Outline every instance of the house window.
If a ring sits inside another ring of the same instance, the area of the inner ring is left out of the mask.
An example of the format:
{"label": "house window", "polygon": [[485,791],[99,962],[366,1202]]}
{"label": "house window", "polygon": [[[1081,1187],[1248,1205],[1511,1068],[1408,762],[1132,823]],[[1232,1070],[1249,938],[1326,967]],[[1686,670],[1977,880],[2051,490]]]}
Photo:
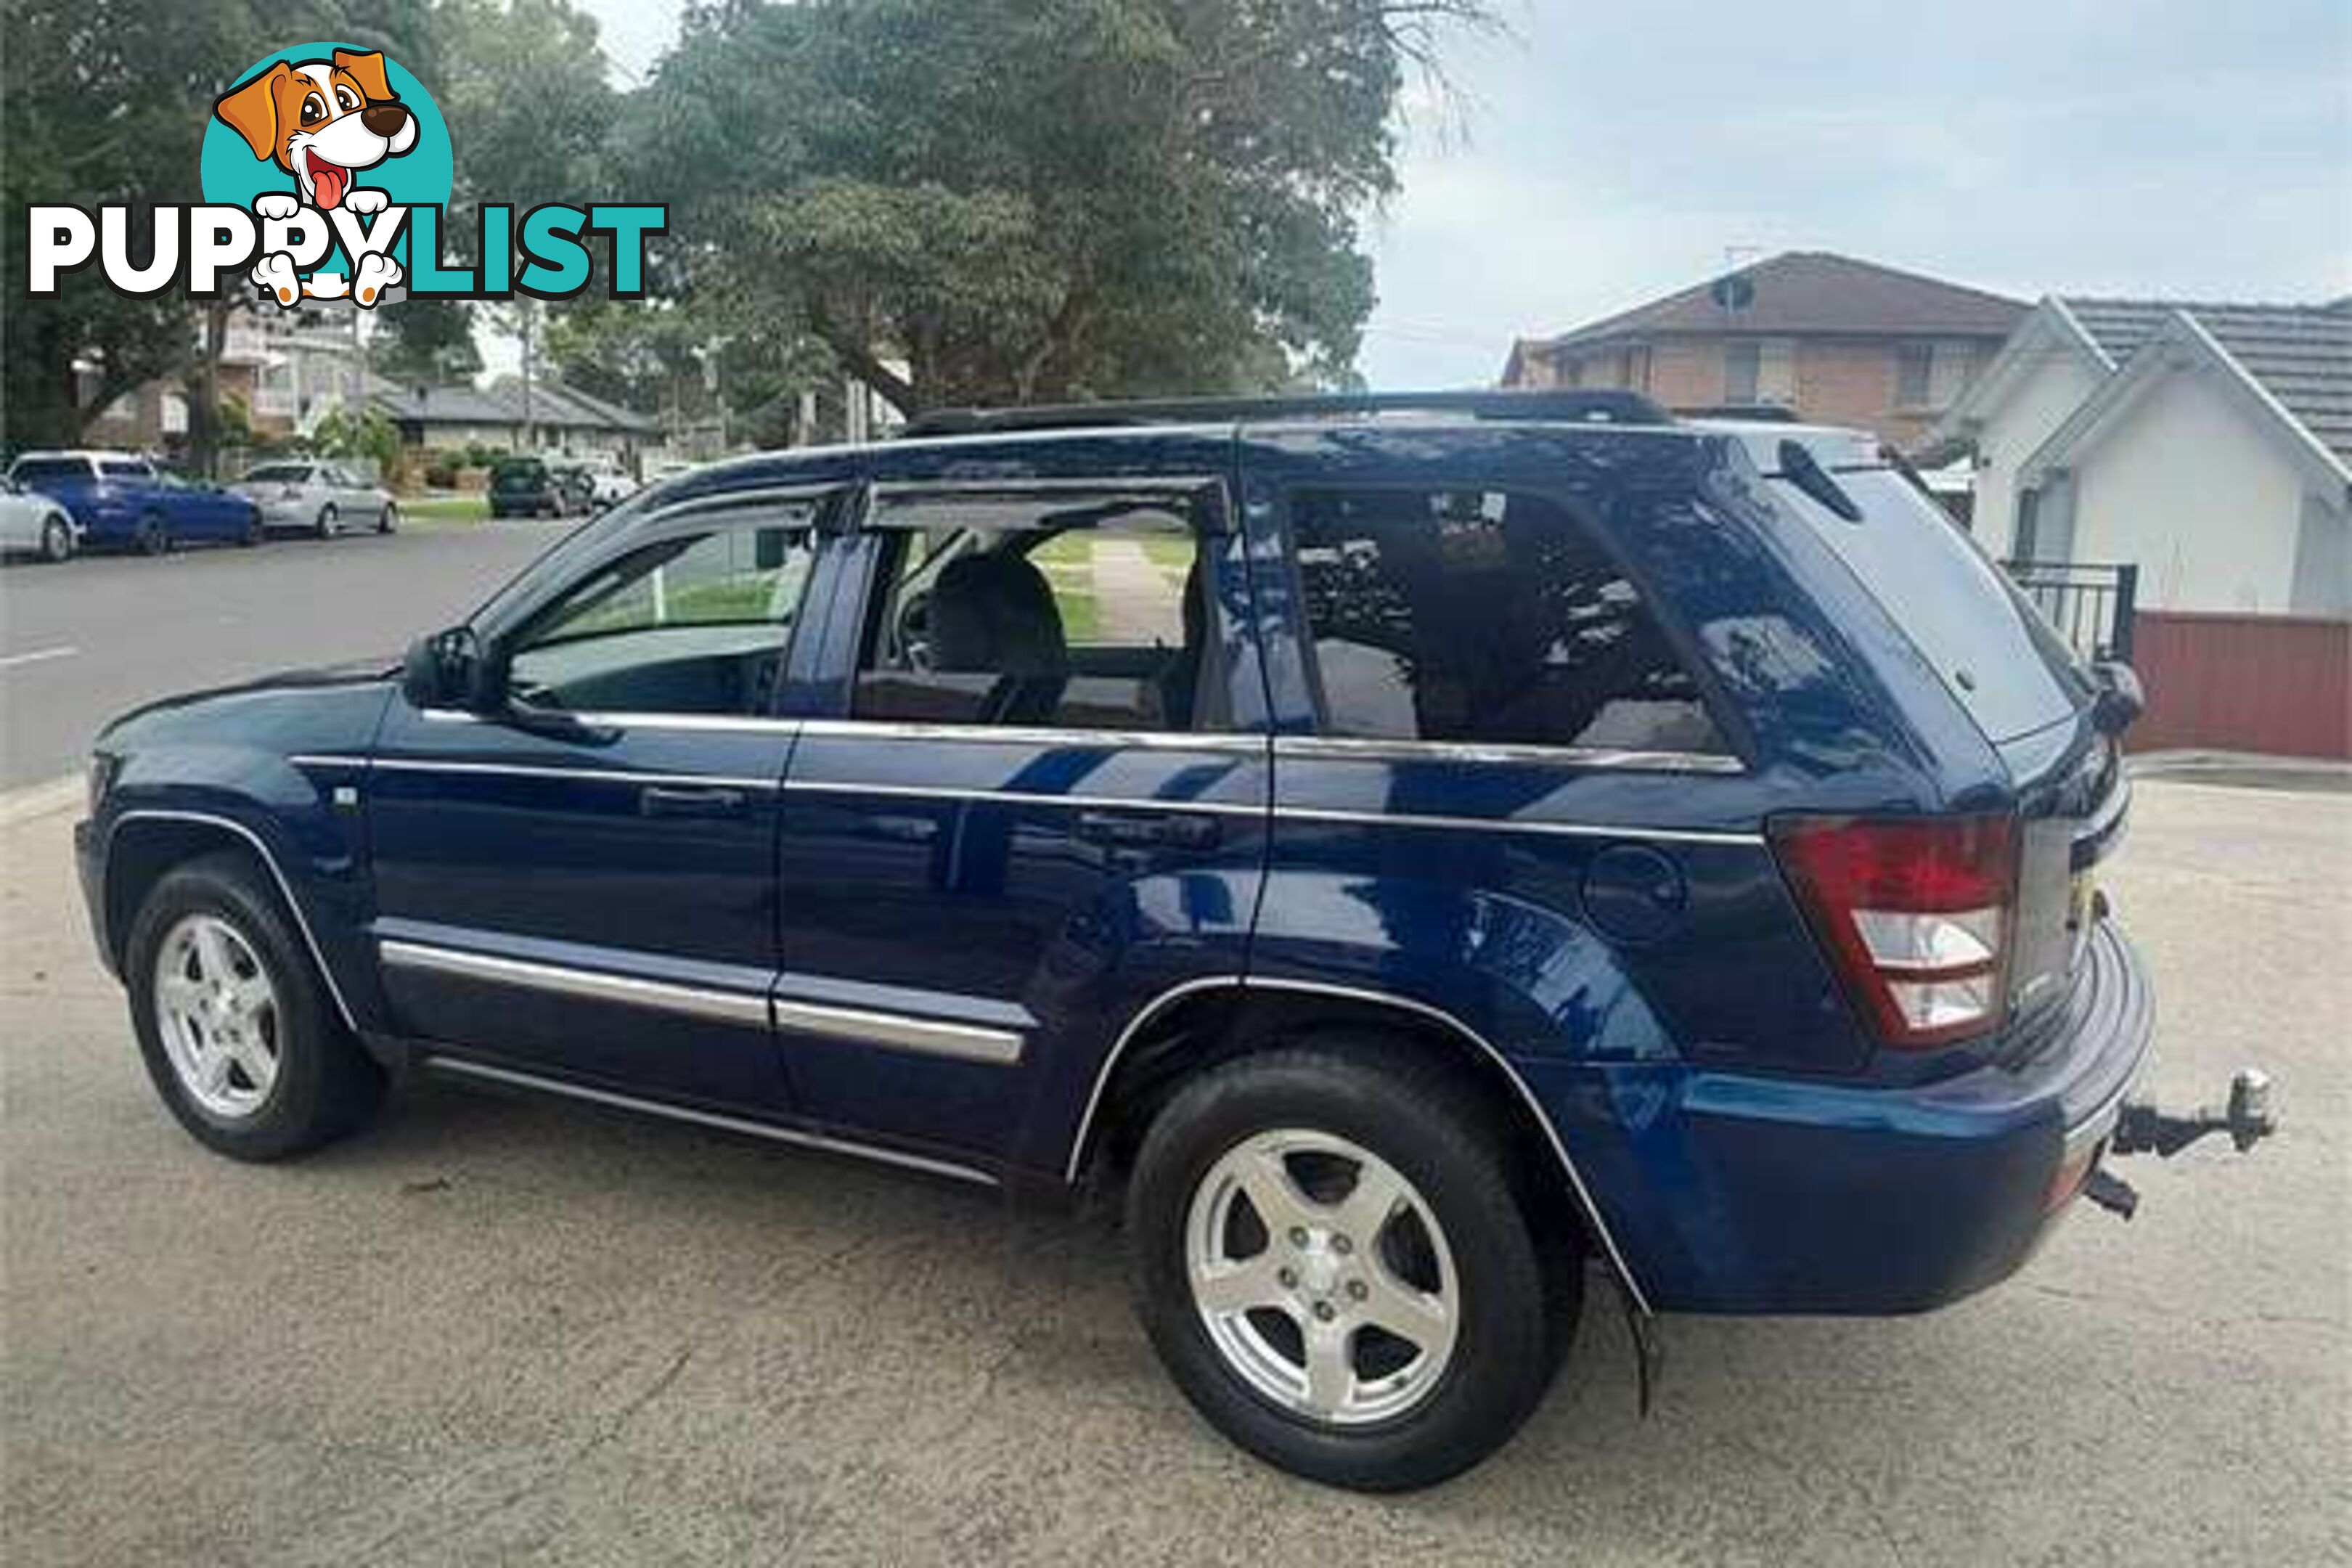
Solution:
{"label": "house window", "polygon": [[1896,406],[1900,409],[1936,413],[1950,406],[1964,390],[1975,369],[1975,345],[1958,342],[1903,343],[1895,349]]}
{"label": "house window", "polygon": [[1724,383],[1722,401],[1731,405],[1793,405],[1796,399],[1795,343],[1788,339],[1732,340],[1724,345]]}

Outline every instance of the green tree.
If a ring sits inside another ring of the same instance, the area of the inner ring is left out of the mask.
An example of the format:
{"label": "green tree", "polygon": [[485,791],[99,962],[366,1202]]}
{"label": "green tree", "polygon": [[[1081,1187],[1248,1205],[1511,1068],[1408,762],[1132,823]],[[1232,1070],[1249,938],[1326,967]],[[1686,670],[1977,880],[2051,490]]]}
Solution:
{"label": "green tree", "polygon": [[473,337],[472,317],[466,301],[432,297],[413,296],[378,308],[377,316],[382,331],[371,354],[373,371],[405,385],[469,381],[481,368],[482,361]]}
{"label": "green tree", "polygon": [[[690,11],[683,40],[627,107],[620,153],[633,186],[670,199],[673,236],[661,250],[668,285],[697,306],[804,332],[903,409],[954,403],[1220,390],[1345,376],[1375,297],[1359,222],[1393,189],[1397,100],[1410,72],[1429,68],[1443,28],[1486,24],[1484,0],[809,0],[790,5],[738,0]],[[903,376],[881,360],[887,348],[911,366]]]}
{"label": "green tree", "polygon": [[[68,277],[52,299],[26,296],[27,204],[187,204],[201,200],[199,154],[212,104],[257,58],[288,42],[325,36],[386,49],[406,63],[429,56],[422,0],[393,0],[391,5],[246,0],[86,0],[71,6],[5,0],[0,20],[0,211],[7,217],[0,245],[0,438],[11,446],[74,442],[106,405],[152,378],[191,373],[192,435],[202,457],[208,457],[215,425],[212,367],[200,342],[203,311],[185,298],[123,299],[89,270]],[[83,365],[93,384],[83,396]]]}

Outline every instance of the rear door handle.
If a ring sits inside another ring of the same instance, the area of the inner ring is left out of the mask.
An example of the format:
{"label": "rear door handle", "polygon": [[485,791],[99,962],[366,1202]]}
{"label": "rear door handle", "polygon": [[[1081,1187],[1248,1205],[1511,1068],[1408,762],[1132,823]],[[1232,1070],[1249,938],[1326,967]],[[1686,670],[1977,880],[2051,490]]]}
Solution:
{"label": "rear door handle", "polygon": [[1221,836],[1220,823],[1213,816],[1171,813],[1141,814],[1088,809],[1078,814],[1075,828],[1079,837],[1117,847],[1173,847],[1200,849],[1213,845]]}
{"label": "rear door handle", "polygon": [[721,786],[680,786],[647,785],[639,794],[641,815],[651,817],[706,817],[740,815],[748,798],[742,790]]}

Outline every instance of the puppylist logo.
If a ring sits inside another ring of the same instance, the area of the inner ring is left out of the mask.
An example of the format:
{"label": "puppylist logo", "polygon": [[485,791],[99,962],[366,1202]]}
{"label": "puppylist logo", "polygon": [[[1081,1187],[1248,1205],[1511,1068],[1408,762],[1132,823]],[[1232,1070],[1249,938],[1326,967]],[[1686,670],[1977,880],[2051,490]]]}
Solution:
{"label": "puppylist logo", "polygon": [[203,300],[242,286],[288,310],[306,301],[348,300],[368,310],[404,290],[411,295],[474,300],[572,298],[589,286],[593,268],[586,236],[610,237],[609,293],[620,299],[642,297],[645,239],[666,231],[667,207],[652,204],[541,204],[518,216],[512,205],[486,201],[477,209],[475,266],[452,265],[444,248],[444,219],[452,186],[453,153],[446,127],[430,94],[413,74],[381,53],[324,41],[284,49],[257,62],[213,104],[202,151],[203,205],[149,207],[144,258],[133,259],[133,207],[43,205],[28,207],[28,292],[53,297],[66,276],[96,263],[108,286],[134,298],[176,291]]}

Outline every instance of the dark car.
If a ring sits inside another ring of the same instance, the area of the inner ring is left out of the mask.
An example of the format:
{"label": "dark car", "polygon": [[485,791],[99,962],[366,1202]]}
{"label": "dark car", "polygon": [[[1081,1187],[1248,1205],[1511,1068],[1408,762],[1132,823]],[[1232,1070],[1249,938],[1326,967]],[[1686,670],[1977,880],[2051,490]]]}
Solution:
{"label": "dark car", "polygon": [[519,458],[501,460],[493,469],[488,497],[492,518],[522,517],[560,518],[586,512],[593,505],[593,482],[583,472],[557,468],[538,458]]}
{"label": "dark car", "polygon": [[162,554],[184,542],[209,542],[252,545],[262,540],[261,512],[252,501],[208,482],[187,479],[136,455],[100,451],[36,451],[20,456],[8,469],[8,477],[20,489],[49,497],[68,510],[81,530],[85,547],[134,549],[148,554]]}
{"label": "dark car", "polygon": [[2107,1155],[2228,1124],[2244,1144],[2268,1125],[2254,1082],[2209,1121],[2126,1105],[2152,1035],[2149,983],[2097,886],[2130,802],[2115,735],[2135,710],[2128,671],[2084,669],[1973,545],[1865,441],[1834,431],[1678,424],[1638,398],[1560,393],[938,415],[898,442],[739,459],[659,485],[563,541],[463,625],[419,641],[402,669],[314,674],[150,707],[100,737],[78,849],[100,947],[129,987],[140,1045],[162,1097],[197,1139],[243,1159],[290,1155],[357,1126],[405,1066],[631,1108],[1030,1196],[1122,1190],[1139,1313],[1183,1391],[1238,1443],[1310,1477],[1370,1489],[1428,1483],[1488,1453],[1528,1415],[1572,1339],[1589,1262],[1620,1290],[1648,1362],[1653,1313],[1907,1313],[1955,1300],[2016,1270],[2077,1194],[2126,1204]]}

